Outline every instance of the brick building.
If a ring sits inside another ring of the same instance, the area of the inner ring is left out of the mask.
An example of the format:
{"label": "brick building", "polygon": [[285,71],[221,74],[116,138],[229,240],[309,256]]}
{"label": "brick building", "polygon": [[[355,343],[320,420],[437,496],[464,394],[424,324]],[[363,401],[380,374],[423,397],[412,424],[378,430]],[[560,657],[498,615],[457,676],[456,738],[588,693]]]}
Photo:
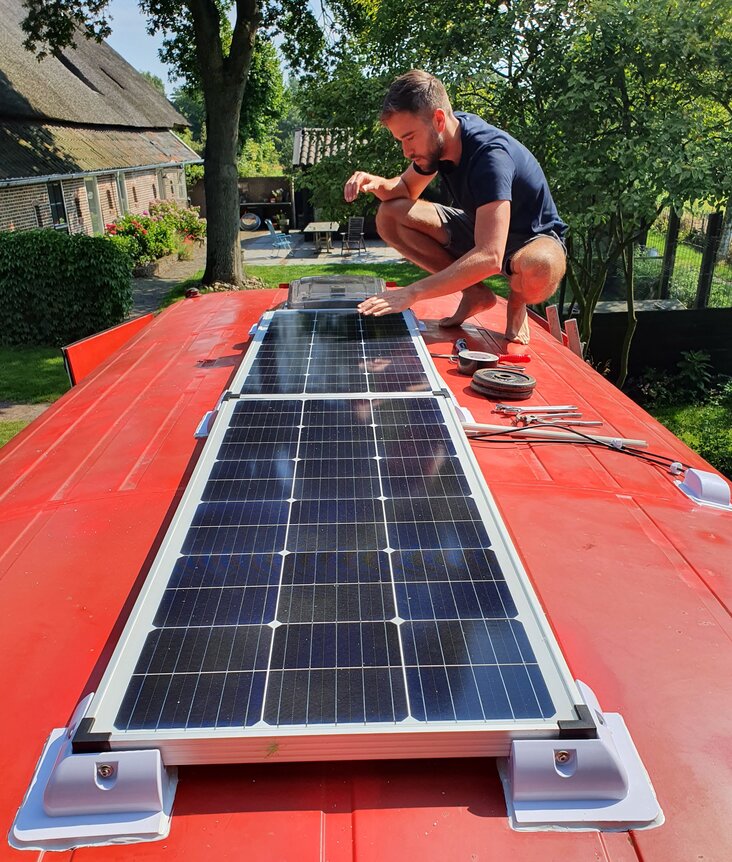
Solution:
{"label": "brick building", "polygon": [[188,125],[184,117],[109,45],[77,37],[77,47],[54,52],[40,62],[22,46],[25,36],[20,26],[26,12],[20,0],[0,0],[0,160],[0,230],[21,230],[45,227],[91,234],[104,232],[104,225],[126,212],[143,213],[154,199],[188,200],[183,165],[200,162],[200,157],[176,136],[173,130]]}

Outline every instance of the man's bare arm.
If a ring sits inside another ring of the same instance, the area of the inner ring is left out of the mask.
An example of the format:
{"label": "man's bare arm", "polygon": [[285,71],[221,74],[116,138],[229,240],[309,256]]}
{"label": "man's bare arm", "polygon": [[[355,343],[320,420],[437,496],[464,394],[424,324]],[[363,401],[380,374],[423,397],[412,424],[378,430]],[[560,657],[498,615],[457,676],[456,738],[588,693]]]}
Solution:
{"label": "man's bare arm", "polygon": [[379,296],[370,298],[359,306],[360,312],[378,316],[405,310],[418,300],[432,298],[460,291],[493,275],[500,273],[507,240],[511,211],[511,201],[498,201],[479,207],[476,213],[475,236],[476,246],[442,271],[426,277],[406,287],[391,290]]}
{"label": "man's bare arm", "polygon": [[434,175],[424,176],[417,173],[411,165],[401,176],[388,179],[362,171],[356,171],[349,179],[344,188],[344,198],[349,203],[355,200],[360,193],[373,193],[379,200],[384,201],[400,198],[409,198],[415,201],[431,181]]}

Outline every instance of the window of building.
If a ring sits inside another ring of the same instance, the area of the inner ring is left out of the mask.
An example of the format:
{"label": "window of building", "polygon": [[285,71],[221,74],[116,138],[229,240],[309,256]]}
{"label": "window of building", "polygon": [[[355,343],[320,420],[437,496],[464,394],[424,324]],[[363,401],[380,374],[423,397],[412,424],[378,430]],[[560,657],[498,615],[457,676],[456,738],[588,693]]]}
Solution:
{"label": "window of building", "polygon": [[129,208],[125,178],[123,173],[119,172],[116,176],[117,187],[120,210],[122,214],[126,214],[129,212]]}
{"label": "window of building", "polygon": [[47,183],[47,189],[51,213],[52,222],[54,227],[61,230],[68,230],[67,218],[61,183],[57,181]]}
{"label": "window of building", "polygon": [[172,181],[170,181],[170,190],[171,196],[175,197],[175,192],[174,185]]}
{"label": "window of building", "polygon": [[155,183],[152,184],[153,198],[156,199],[157,199],[157,189]]}
{"label": "window of building", "polygon": [[82,212],[79,197],[75,195],[74,202],[77,217],[81,222],[83,219]]}
{"label": "window of building", "polygon": [[114,210],[114,204],[111,192],[108,188],[106,192],[108,206],[110,210]]}
{"label": "window of building", "polygon": [[136,188],[133,184],[132,188],[132,192],[134,203],[137,204],[138,202],[138,197],[136,189]]}
{"label": "window of building", "polygon": [[34,207],[35,215],[38,228],[43,228],[43,220],[40,206],[37,203]]}

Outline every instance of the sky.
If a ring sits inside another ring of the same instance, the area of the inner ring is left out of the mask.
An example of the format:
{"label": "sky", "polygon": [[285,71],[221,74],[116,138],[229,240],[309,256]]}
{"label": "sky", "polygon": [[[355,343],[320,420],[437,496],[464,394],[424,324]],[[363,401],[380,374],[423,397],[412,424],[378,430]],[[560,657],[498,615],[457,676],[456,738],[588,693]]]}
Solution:
{"label": "sky", "polygon": [[106,41],[129,63],[137,70],[151,72],[162,79],[169,98],[176,85],[168,80],[168,67],[159,61],[158,52],[162,42],[161,36],[148,36],[145,27],[146,19],[139,9],[136,0],[110,0],[109,7],[111,18],[112,34]]}

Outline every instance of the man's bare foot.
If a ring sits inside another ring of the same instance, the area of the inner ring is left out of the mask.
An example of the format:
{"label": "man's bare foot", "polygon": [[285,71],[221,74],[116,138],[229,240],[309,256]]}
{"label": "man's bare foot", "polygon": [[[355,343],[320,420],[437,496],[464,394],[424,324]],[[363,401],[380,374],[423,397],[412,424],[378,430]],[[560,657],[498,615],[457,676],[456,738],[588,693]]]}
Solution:
{"label": "man's bare foot", "polygon": [[527,345],[530,340],[530,333],[528,321],[526,304],[522,302],[511,292],[507,301],[507,324],[505,334],[506,339],[510,342]]}
{"label": "man's bare foot", "polygon": [[496,297],[491,289],[481,284],[475,284],[462,291],[462,295],[457,310],[452,316],[441,319],[438,324],[443,327],[452,327],[461,325],[465,320],[478,312],[492,308],[496,301]]}

